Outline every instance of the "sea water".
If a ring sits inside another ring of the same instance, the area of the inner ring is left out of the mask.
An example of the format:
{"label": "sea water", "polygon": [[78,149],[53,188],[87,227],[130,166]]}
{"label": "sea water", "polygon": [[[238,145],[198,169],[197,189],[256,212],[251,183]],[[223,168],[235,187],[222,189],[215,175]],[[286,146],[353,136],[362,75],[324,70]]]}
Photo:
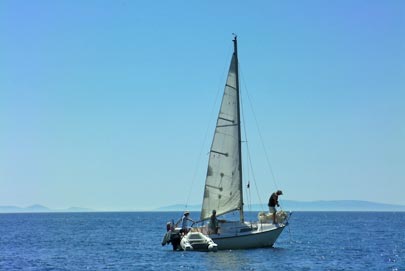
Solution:
{"label": "sea water", "polygon": [[[273,248],[209,252],[173,252],[171,246],[160,246],[164,234],[167,221],[180,218],[182,212],[154,212],[96,213],[46,213],[24,214],[0,214],[0,270],[221,270],[405,270],[405,213],[397,212],[297,212],[292,215],[289,226],[282,233]],[[251,218],[255,218],[258,213],[247,213]],[[191,217],[198,218],[198,213],[191,213]]]}

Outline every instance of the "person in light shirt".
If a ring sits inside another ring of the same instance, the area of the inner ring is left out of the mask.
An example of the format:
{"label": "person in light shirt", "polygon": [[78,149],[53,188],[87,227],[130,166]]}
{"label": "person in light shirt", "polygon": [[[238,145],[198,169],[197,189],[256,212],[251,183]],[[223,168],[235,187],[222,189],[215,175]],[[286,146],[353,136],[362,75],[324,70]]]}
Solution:
{"label": "person in light shirt", "polygon": [[188,221],[195,223],[195,221],[190,218],[189,215],[190,214],[189,211],[185,211],[182,217],[176,224],[177,225],[180,221],[181,223],[181,228],[180,232],[184,233],[186,235],[190,228],[188,225]]}

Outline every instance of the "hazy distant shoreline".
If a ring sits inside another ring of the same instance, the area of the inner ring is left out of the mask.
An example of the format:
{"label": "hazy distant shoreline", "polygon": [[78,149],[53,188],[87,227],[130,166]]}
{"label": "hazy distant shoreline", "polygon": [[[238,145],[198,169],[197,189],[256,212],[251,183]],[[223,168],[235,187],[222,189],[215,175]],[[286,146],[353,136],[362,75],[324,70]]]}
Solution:
{"label": "hazy distant shoreline", "polygon": [[[301,201],[285,200],[281,202],[281,206],[284,210],[299,211],[376,211],[390,212],[394,211],[405,212],[405,205],[400,205],[380,203],[367,201],[351,200],[319,201],[310,201],[312,202]],[[36,204],[28,207],[8,206],[0,206],[0,213],[39,213],[62,212],[106,212],[106,210],[100,210],[78,207],[72,207],[65,209],[52,209],[45,206]],[[148,209],[138,210],[135,208],[132,210],[108,210],[108,212],[120,212],[143,211],[147,212],[160,211],[182,211],[186,209],[193,211],[201,211],[201,204],[184,206],[184,204],[176,204],[147,210]],[[264,204],[253,204],[250,206],[245,206],[245,211],[258,211],[267,210],[267,206]]]}
{"label": "hazy distant shoreline", "polygon": [[[284,200],[280,202],[280,204],[283,210],[300,211],[389,211],[405,211],[405,205],[388,204],[375,202],[355,200],[345,200],[323,201],[302,201]],[[186,209],[185,205],[177,204],[179,205],[172,205],[159,208],[158,211],[175,211],[187,209],[191,211],[201,211],[201,205],[189,205]],[[266,204],[252,204],[251,207],[245,205],[245,211],[258,211],[267,210],[268,208]]]}
{"label": "hazy distant shoreline", "polygon": [[87,208],[75,207],[71,207],[64,209],[52,209],[42,205],[36,204],[31,206],[25,207],[14,206],[10,205],[6,206],[0,206],[0,213],[39,213],[58,212],[93,212],[97,210],[95,210]]}

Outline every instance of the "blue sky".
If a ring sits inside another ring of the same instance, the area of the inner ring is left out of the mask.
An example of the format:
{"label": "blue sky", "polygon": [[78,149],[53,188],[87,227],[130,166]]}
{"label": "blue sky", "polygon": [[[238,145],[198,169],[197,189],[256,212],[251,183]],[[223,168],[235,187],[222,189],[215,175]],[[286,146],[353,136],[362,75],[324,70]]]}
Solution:
{"label": "blue sky", "polygon": [[[254,115],[245,104],[245,117],[257,188],[251,190],[252,202],[265,201],[276,187],[284,190],[284,199],[312,201],[317,200],[358,199],[405,205],[405,37],[405,1],[199,1],[5,1],[0,3],[0,204],[25,206],[38,203],[54,208],[78,206],[104,210],[139,210],[180,203],[197,204],[202,201],[207,159],[222,90],[232,51],[232,32],[238,33],[242,94],[244,101],[252,100]],[[276,180],[271,176],[257,131],[256,118]]]}

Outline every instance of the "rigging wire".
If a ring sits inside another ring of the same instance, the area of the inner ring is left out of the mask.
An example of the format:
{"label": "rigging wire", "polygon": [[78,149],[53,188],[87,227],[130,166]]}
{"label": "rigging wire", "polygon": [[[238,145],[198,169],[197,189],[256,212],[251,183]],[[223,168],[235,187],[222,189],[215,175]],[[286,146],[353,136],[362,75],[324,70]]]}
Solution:
{"label": "rigging wire", "polygon": [[266,161],[276,189],[278,189],[278,186],[276,180],[275,175],[270,162],[268,153],[267,152],[262,135],[257,119],[252,102],[250,97],[249,92],[246,85],[241,68],[240,70],[240,74],[243,80],[244,87],[246,90],[246,92],[250,107],[251,107],[252,113],[256,126],[261,144],[265,155]]}
{"label": "rigging wire", "polygon": [[[246,125],[243,125],[243,128],[246,146],[246,152],[248,164],[248,172],[250,172],[251,170],[252,178],[256,191],[262,210],[263,210],[262,200],[261,199],[256,180],[254,173],[252,160],[251,157],[250,150],[248,142],[247,134]],[[246,123],[245,119],[244,110],[242,99],[243,99],[242,95],[240,95],[241,103],[242,120],[244,124]],[[250,199],[251,201],[251,196]],[[251,207],[251,202],[250,205]],[[250,192],[250,188],[249,191]],[[250,197],[250,193],[249,194]]]}
{"label": "rigging wire", "polygon": [[[249,211],[252,211],[252,200],[250,186],[250,180],[252,179],[250,176],[251,167],[247,167],[247,178],[243,177],[245,178],[242,179],[247,180],[247,184],[245,188],[246,192],[248,205]],[[247,148],[246,153],[247,153],[247,157],[249,157],[250,153],[248,149],[248,147],[245,148]],[[246,143],[246,146],[248,146],[247,143],[247,140],[243,142]],[[244,172],[244,174],[246,174],[246,170],[242,172]],[[243,111],[242,113],[242,120],[243,118]],[[245,135],[245,139],[247,137],[246,133]]]}
{"label": "rigging wire", "polygon": [[[240,97],[241,116],[241,120],[240,127],[243,127],[243,130],[244,140],[240,139],[244,144],[245,142],[246,150],[246,155],[244,150],[242,153],[248,158],[245,160],[250,161],[250,151],[248,142],[247,133],[245,126],[246,121],[245,120],[244,109],[242,100],[243,98],[241,94],[241,89],[239,89],[240,93],[239,97]],[[254,172],[253,174],[253,168],[251,167],[251,163],[249,163],[247,167],[247,178],[243,177],[243,180],[247,180],[248,183],[246,187],[246,192],[248,204],[249,211],[251,211],[252,210],[251,197],[250,183],[250,179],[252,179],[255,184]],[[252,171],[252,178],[250,178],[250,171]],[[246,174],[246,170],[244,170],[243,173]]]}
{"label": "rigging wire", "polygon": [[[239,70],[243,83],[243,85],[246,95],[247,96],[252,113],[256,126],[261,144],[266,160],[267,166],[270,172],[274,184],[276,189],[278,189],[278,185],[277,185],[275,176],[270,162],[268,153],[267,153],[266,149],[260,128],[259,127],[257,119],[249,93],[248,89],[246,85],[246,81],[244,79],[242,71],[239,66]],[[248,142],[246,129],[246,125],[242,125],[244,126],[243,127],[245,138],[247,152],[247,156],[249,164],[249,168],[250,167],[252,171],[253,181],[258,198],[262,210],[264,210],[263,206],[263,202],[261,199],[257,183],[254,174],[251,156]],[[244,113],[243,115],[244,110],[242,100],[242,95],[240,95],[241,103],[242,115],[243,123],[245,124]],[[240,60],[239,63],[240,65]]]}

